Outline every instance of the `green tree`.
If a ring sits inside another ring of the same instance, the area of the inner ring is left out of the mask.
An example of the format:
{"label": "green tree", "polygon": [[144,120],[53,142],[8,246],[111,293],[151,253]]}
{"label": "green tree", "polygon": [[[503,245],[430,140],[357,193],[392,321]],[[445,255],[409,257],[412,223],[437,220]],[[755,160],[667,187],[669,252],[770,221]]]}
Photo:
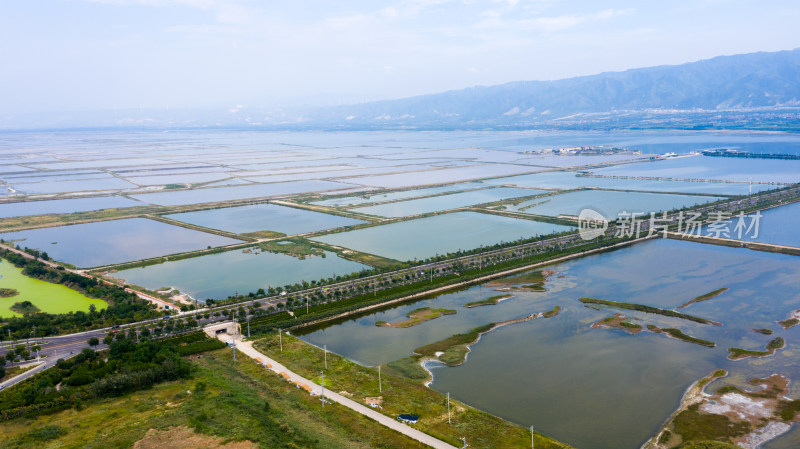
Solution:
{"label": "green tree", "polygon": [[100,342],[98,338],[96,337],[92,337],[88,340],[88,344],[93,347],[94,347],[98,346]]}

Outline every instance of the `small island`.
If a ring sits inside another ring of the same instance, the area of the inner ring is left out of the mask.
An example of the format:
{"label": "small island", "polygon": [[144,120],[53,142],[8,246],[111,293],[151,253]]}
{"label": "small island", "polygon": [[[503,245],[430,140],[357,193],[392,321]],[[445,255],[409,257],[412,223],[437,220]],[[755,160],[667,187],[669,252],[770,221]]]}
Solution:
{"label": "small island", "polygon": [[729,354],[728,359],[733,360],[739,360],[751,357],[764,357],[772,355],[778,350],[784,348],[786,344],[784,339],[778,336],[767,344],[765,351],[755,351],[738,348],[728,348]]}
{"label": "small island", "polygon": [[27,301],[17,302],[10,307],[10,310],[17,313],[23,314],[34,314],[40,312],[40,309],[34,305],[29,301],[25,300]]}
{"label": "small island", "polygon": [[464,304],[463,307],[470,308],[478,307],[480,306],[495,305],[502,301],[509,299],[514,297],[515,295],[510,294],[501,295],[493,296],[489,298],[483,300],[471,302]]}
{"label": "small island", "polygon": [[492,281],[486,284],[487,287],[493,287],[497,291],[512,291],[535,292],[542,292],[546,291],[544,285],[548,277],[557,273],[552,270],[537,270],[510,277]]}
{"label": "small island", "polygon": [[[727,448],[741,447],[758,447],[788,430],[793,422],[797,421],[797,414],[800,409],[800,400],[789,400],[786,396],[789,392],[789,379],[780,374],[774,374],[768,377],[748,380],[749,384],[757,388],[753,392],[730,385],[717,389],[713,394],[705,393],[705,387],[713,381],[728,374],[723,370],[718,370],[692,385],[685,393],[680,405],[660,431],[642,446],[643,449],[661,449],[681,447]],[[715,441],[714,445],[709,445],[708,441]]]}
{"label": "small island", "polygon": [[770,329],[768,328],[760,328],[756,329],[752,329],[753,332],[759,333],[765,335],[772,335],[773,333],[774,332]]}
{"label": "small island", "polygon": [[406,316],[410,319],[393,323],[389,323],[385,321],[380,321],[376,322],[376,326],[382,327],[405,328],[411,327],[440,317],[446,315],[450,315],[458,313],[454,310],[448,309],[433,309],[429,307],[423,307],[425,308],[416,309],[410,312]]}
{"label": "small island", "polygon": [[593,304],[605,306],[613,308],[632,310],[648,313],[683,319],[704,324],[711,324],[721,326],[721,323],[703,318],[677,312],[671,310],[658,308],[650,306],[637,304],[604,300],[593,298],[579,298],[579,301],[585,304]]}
{"label": "small island", "polygon": [[800,323],[800,310],[798,310],[793,312],[789,318],[785,320],[776,322],[780,325],[785,329],[788,329],[795,326]]}
{"label": "small island", "polygon": [[0,288],[0,298],[6,298],[16,296],[20,293],[15,289],[11,288]]}
{"label": "small island", "polygon": [[611,329],[609,328],[621,329],[631,334],[636,334],[642,331],[643,329],[641,325],[628,322],[626,316],[620,313],[615,313],[614,315],[593,323],[590,328]]}
{"label": "small island", "polygon": [[685,308],[695,303],[709,300],[714,298],[729,290],[726,288],[721,288],[716,290],[715,290],[705,294],[697,297],[687,302],[682,305],[676,308],[679,309]]}
{"label": "small island", "polygon": [[704,346],[711,348],[713,348],[717,345],[713,342],[697,338],[684,333],[680,329],[674,328],[660,328],[651,324],[646,327],[652,332],[657,333],[663,333],[672,338],[687,342]]}

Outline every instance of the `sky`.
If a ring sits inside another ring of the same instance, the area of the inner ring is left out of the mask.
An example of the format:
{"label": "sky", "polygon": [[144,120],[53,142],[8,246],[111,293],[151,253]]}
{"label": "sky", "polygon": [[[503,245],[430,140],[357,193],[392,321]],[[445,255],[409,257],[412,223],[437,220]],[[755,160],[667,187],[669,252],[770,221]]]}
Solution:
{"label": "sky", "polygon": [[0,7],[0,109],[1,115],[138,108],[231,108],[330,105],[396,98],[520,80],[547,80],[633,68],[693,61],[721,55],[800,48],[800,3],[795,0],[671,0],[667,1],[509,0],[323,0],[26,0],[1,2]]}

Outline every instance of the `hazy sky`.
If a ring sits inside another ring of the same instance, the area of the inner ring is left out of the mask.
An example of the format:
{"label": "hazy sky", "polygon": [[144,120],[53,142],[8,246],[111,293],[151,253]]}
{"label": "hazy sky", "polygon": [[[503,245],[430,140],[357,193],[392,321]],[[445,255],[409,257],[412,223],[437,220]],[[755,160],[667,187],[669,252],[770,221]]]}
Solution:
{"label": "hazy sky", "polygon": [[216,107],[327,104],[383,99],[519,80],[553,79],[644,66],[681,63],[719,55],[788,49],[800,46],[800,3],[795,0],[669,0],[665,1],[469,0],[319,1],[297,0],[7,0],[0,5],[0,114],[142,107]]}

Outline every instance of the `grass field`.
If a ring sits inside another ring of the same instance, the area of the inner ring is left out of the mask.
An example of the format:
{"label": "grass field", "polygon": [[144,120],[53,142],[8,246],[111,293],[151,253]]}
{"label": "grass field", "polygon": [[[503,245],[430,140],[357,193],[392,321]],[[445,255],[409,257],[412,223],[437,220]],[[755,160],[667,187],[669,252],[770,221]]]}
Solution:
{"label": "grass field", "polygon": [[0,298],[0,317],[21,316],[11,311],[10,307],[19,302],[29,301],[43,312],[58,314],[76,311],[88,311],[90,305],[94,304],[99,310],[107,307],[107,303],[99,299],[87,297],[65,286],[51,283],[26,276],[22,274],[21,269],[17,268],[7,261],[0,258],[0,288],[9,288],[17,290],[20,294],[6,298]]}
{"label": "grass field", "polygon": [[230,350],[223,349],[190,357],[195,366],[192,379],[159,384],[148,390],[87,405],[80,411],[73,409],[29,419],[20,419],[0,424],[0,432],[3,436],[2,447],[11,449],[36,448],[129,448],[151,429],[165,430],[178,426],[186,426],[201,434],[217,436],[229,441],[252,441],[262,448],[389,448],[416,449],[424,446],[343,407],[331,406],[322,409],[318,401],[245,357],[239,357],[234,364]]}
{"label": "grass field", "polygon": [[[452,426],[447,421],[447,403],[444,395],[410,379],[387,375],[386,365],[382,367],[382,391],[379,391],[377,368],[364,367],[336,354],[327,353],[326,386],[336,392],[344,391],[356,401],[362,403],[366,397],[383,396],[382,412],[390,417],[405,413],[418,414],[422,418],[414,427],[457,447],[462,447],[461,436],[465,437],[469,447],[490,449],[497,448],[530,448],[531,438],[528,430],[481,411],[472,408],[451,398]],[[278,335],[272,335],[255,341],[254,348],[275,359],[300,375],[317,382],[324,367],[324,354],[322,350],[291,336],[283,336],[283,351],[279,350]],[[537,449],[570,447],[536,433],[535,445]]]}

